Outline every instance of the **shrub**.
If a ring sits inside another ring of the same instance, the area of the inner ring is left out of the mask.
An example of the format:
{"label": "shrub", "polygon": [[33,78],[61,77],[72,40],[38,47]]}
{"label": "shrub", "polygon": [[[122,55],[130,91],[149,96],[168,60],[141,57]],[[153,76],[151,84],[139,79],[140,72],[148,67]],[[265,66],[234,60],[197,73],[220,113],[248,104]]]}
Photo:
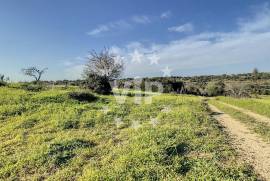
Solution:
{"label": "shrub", "polygon": [[209,83],[208,83],[205,89],[206,94],[209,96],[219,96],[224,94],[225,84],[222,82],[211,82]]}
{"label": "shrub", "polygon": [[70,93],[69,94],[69,98],[72,99],[82,102],[92,102],[98,99],[97,98],[95,95],[94,95],[88,92],[72,92]]}
{"label": "shrub", "polygon": [[97,75],[92,74],[88,76],[87,81],[87,86],[86,84],[87,88],[88,88],[94,92],[100,94],[107,95],[112,93],[112,89],[109,81],[106,77],[102,76],[99,76]]}
{"label": "shrub", "polygon": [[27,91],[36,92],[38,92],[43,90],[46,88],[44,86],[40,84],[36,84],[26,83],[27,84],[23,84],[22,83],[21,88]]}
{"label": "shrub", "polygon": [[185,87],[185,93],[195,95],[201,95],[202,94],[200,88],[194,84],[187,84]]}
{"label": "shrub", "polygon": [[0,87],[8,85],[7,84],[7,83],[3,81],[0,81]]}

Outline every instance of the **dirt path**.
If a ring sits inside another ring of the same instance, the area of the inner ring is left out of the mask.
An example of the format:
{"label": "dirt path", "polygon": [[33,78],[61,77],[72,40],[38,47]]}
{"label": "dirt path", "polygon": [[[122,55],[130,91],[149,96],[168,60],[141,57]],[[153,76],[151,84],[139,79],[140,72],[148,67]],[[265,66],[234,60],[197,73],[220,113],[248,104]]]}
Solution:
{"label": "dirt path", "polygon": [[228,115],[223,113],[213,105],[210,105],[210,108],[213,112],[213,117],[219,121],[225,128],[228,133],[232,136],[233,140],[233,145],[234,145],[242,160],[243,160],[254,167],[255,171],[260,175],[267,180],[270,180],[270,144],[267,143],[262,140],[259,136],[254,133],[253,133],[244,125],[240,122],[234,119]]}
{"label": "dirt path", "polygon": [[257,120],[261,122],[264,122],[270,124],[270,118],[261,115],[253,112],[249,110],[242,108],[226,103],[218,101],[221,103],[236,110],[241,112],[251,117],[252,117]]}

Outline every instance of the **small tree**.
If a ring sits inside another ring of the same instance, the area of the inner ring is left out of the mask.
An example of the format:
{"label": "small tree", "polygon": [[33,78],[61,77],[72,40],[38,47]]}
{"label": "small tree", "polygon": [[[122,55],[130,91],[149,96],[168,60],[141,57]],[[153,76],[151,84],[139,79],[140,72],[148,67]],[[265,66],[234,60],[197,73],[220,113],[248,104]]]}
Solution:
{"label": "small tree", "polygon": [[87,87],[95,91],[96,93],[107,94],[111,93],[112,89],[110,85],[110,81],[114,80],[120,77],[123,71],[123,63],[118,60],[117,61],[117,56],[109,51],[109,50],[105,48],[105,49],[98,53],[94,51],[90,52],[90,56],[88,58],[88,62],[86,65],[83,76],[84,76],[87,81]]}
{"label": "small tree", "polygon": [[38,83],[40,80],[42,76],[48,68],[41,69],[41,70],[35,67],[28,67],[30,68],[22,69],[22,72],[27,76],[33,77],[35,79],[35,83]]}

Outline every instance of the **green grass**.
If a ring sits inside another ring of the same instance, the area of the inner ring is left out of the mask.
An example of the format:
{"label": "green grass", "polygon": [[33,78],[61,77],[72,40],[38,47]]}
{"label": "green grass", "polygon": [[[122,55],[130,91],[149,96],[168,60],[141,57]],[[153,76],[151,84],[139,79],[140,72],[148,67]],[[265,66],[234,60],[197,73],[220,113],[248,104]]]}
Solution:
{"label": "green grass", "polygon": [[[226,135],[221,131],[217,122],[209,117],[206,107],[199,98],[191,96],[163,95],[155,95],[152,104],[134,104],[135,97],[128,97],[124,104],[118,104],[113,96],[99,96],[91,102],[79,101],[68,96],[75,90],[63,90],[59,89],[40,92],[28,92],[20,89],[10,88],[0,88],[0,180],[134,180],[257,180],[251,168],[239,162],[234,151],[229,144]],[[118,128],[115,123],[115,118],[120,118],[123,122]],[[156,118],[157,124],[153,126],[150,122],[152,118]],[[140,127],[131,127],[135,122],[140,123]],[[104,106],[108,107],[108,111],[103,111]],[[171,111],[161,111],[165,108]]]}
{"label": "green grass", "polygon": [[219,100],[226,103],[234,105],[239,107],[244,108],[259,114],[266,116],[270,118],[270,98],[269,96],[265,96],[259,99],[251,98],[244,98],[240,99],[229,97],[218,97],[218,101]]}
{"label": "green grass", "polygon": [[266,122],[261,122],[245,114],[240,111],[234,109],[225,105],[218,101],[212,100],[211,99],[210,103],[218,108],[225,113],[229,114],[229,115],[245,124],[246,125],[254,132],[258,134],[267,141],[270,141],[270,128],[269,124],[265,123]]}

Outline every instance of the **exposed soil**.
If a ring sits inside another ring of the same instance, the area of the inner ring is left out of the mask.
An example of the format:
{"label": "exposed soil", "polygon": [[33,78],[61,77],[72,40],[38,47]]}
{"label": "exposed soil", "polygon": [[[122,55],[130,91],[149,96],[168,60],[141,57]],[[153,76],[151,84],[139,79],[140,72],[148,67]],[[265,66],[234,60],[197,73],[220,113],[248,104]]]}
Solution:
{"label": "exposed soil", "polygon": [[212,105],[210,105],[210,109],[212,110],[213,114],[212,114],[214,118],[218,120],[225,128],[225,129],[232,138],[233,142],[233,145],[239,154],[240,158],[244,161],[253,166],[255,170],[260,176],[266,180],[270,180],[270,144],[267,143],[262,140],[258,135],[254,133],[250,130],[243,124],[239,121],[236,120],[230,116],[220,111],[219,109]]}

